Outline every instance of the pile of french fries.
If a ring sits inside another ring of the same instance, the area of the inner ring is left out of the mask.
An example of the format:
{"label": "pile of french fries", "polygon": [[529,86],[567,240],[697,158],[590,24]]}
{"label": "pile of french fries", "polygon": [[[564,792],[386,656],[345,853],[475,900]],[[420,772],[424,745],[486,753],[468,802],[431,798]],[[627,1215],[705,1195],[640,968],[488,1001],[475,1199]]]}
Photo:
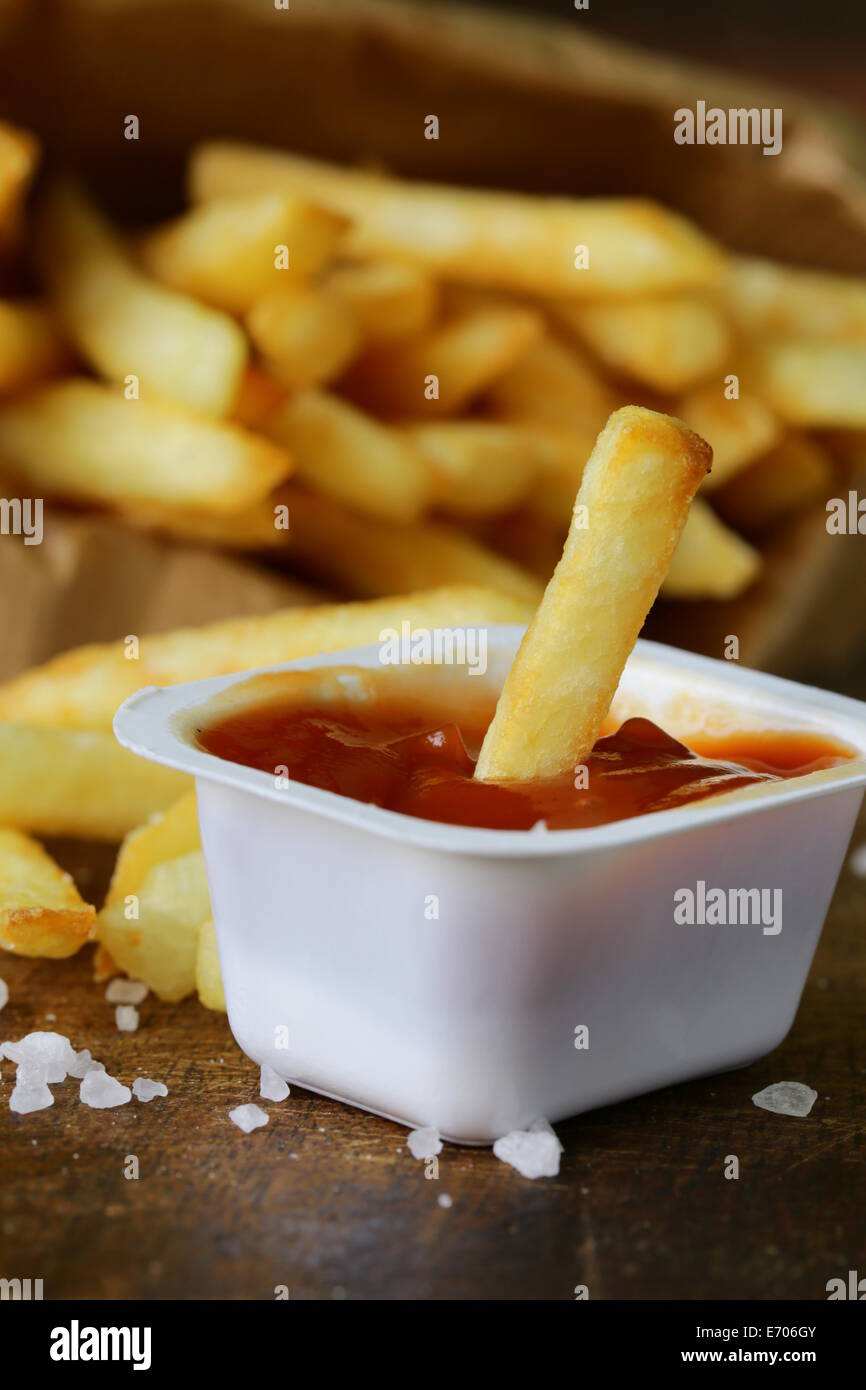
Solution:
{"label": "pile of french fries", "polygon": [[[73,652],[0,687],[0,825],[0,945],[52,955],[70,954],[93,932],[92,914],[27,832],[127,839],[96,930],[116,963],[167,997],[220,998],[200,852],[183,778],[135,759],[114,743],[109,722],[118,703],[139,685],[196,678],[376,639],[383,626],[528,621],[562,550],[585,465],[610,413],[627,403],[677,416],[711,443],[715,463],[694,501],[661,590],[668,599],[729,599],[747,590],[762,569],[757,540],[793,513],[832,495],[850,458],[866,455],[866,282],[730,256],[680,216],[644,200],[550,198],[422,185],[232,143],[210,142],[191,152],[188,211],[169,224],[132,232],[112,225],[78,184],[46,175],[34,192],[39,146],[29,134],[0,124],[0,493],[112,513],[119,524],[194,543],[275,556],[357,603],[219,624],[142,641],[141,660],[127,662],[118,644]],[[26,859],[36,888],[29,899],[16,880]]]}

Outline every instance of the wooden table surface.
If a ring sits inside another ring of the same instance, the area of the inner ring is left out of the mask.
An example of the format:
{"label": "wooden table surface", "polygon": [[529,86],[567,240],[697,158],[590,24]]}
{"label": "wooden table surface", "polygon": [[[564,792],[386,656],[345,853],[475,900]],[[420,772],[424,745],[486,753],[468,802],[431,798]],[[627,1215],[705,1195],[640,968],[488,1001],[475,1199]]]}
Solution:
{"label": "wooden table surface", "polygon": [[[227,1119],[230,1107],[257,1099],[258,1070],[235,1046],[225,1018],[190,1000],[174,1007],[147,997],[137,1034],[119,1034],[102,986],[92,985],[89,949],[68,963],[0,959],[11,998],[0,1019],[0,1037],[16,1038],[39,1027],[60,1030],[127,1082],[143,1073],[168,1084],[168,1098],[99,1112],[80,1105],[74,1081],[55,1088],[54,1107],[22,1118],[7,1110],[14,1069],[4,1061],[0,1083],[0,1276],[43,1278],[45,1298],[269,1298],[284,1284],[293,1298],[573,1298],[575,1285],[586,1284],[591,1298],[825,1298],[826,1280],[863,1267],[865,1244],[866,1084],[866,881],[844,870],[792,1032],[778,1051],[747,1069],[674,1087],[558,1125],[565,1152],[559,1177],[530,1183],[484,1150],[444,1146],[438,1180],[425,1180],[424,1165],[410,1158],[400,1126],[301,1091],[270,1110],[268,1127],[245,1136]],[[777,1080],[805,1081],[820,1094],[807,1120],[768,1114],[751,1104],[752,1093]],[[59,854],[94,893],[110,867],[111,851],[65,844]],[[740,1179],[725,1180],[722,1170],[727,1154],[739,1155]],[[139,1158],[139,1180],[123,1177],[128,1155]],[[852,843],[866,841],[865,816]]]}

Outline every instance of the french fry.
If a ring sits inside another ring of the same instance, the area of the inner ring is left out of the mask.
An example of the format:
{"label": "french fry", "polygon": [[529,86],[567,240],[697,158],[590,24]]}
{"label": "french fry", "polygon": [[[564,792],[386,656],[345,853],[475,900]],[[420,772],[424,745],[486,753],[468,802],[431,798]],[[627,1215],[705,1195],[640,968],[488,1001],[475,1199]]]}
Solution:
{"label": "french fry", "polygon": [[436,284],[429,275],[416,267],[395,263],[373,262],[365,264],[335,266],[325,273],[321,282],[326,290],[346,299],[352,307],[366,343],[373,344],[390,342],[426,331],[434,322],[439,298]]}
{"label": "french fry", "polygon": [[530,421],[567,429],[594,429],[596,435],[616,404],[613,393],[583,352],[549,335],[531,345],[521,356],[517,365],[504,372],[488,389],[485,399],[485,409],[497,419],[515,422]]}
{"label": "french fry", "polygon": [[332,258],[348,223],[340,216],[290,195],[267,193],[202,205],[144,237],[138,248],[140,262],[154,279],[226,312],[244,315],[257,299],[282,288],[287,277],[293,280],[316,273]]}
{"label": "french fry", "polygon": [[341,389],[366,409],[390,419],[456,415],[518,361],[543,331],[543,318],[533,310],[521,307],[482,309],[462,314],[430,331],[385,347],[369,349],[355,362],[341,384]]}
{"label": "french fry", "polygon": [[196,967],[199,927],[210,915],[210,904],[203,856],[199,849],[152,866],[132,896],[132,903],[125,899],[108,905],[98,914],[96,928],[98,937],[120,968],[130,976],[147,984],[161,1000],[175,1002],[194,992],[196,985]]}
{"label": "french fry", "polygon": [[807,426],[863,429],[866,425],[866,341],[851,343],[824,342],[815,340],[778,338],[753,345],[742,376],[748,387],[763,398],[786,422]]}
{"label": "french fry", "polygon": [[711,448],[677,420],[637,407],[625,407],[611,415],[587,464],[563,554],[509,672],[476,764],[475,776],[484,781],[522,780],[557,775],[580,764],[592,749],[632,647],[664,577],[686,521],[690,502],[711,464]]}
{"label": "french fry", "polygon": [[527,510],[545,527],[561,531],[560,542],[567,531],[584,468],[600,430],[616,405],[616,397],[582,349],[550,334],[532,346],[515,367],[496,381],[484,397],[483,414],[520,430],[530,448],[538,481],[526,501]]}
{"label": "french fry", "polygon": [[123,904],[129,896],[136,893],[152,870],[158,865],[201,849],[195,791],[191,790],[127,834],[120,848],[105,903],[106,907]]}
{"label": "french fry", "polygon": [[250,366],[244,373],[231,414],[232,419],[248,428],[255,430],[261,429],[268,417],[287,399],[288,391],[258,366]]}
{"label": "french fry", "polygon": [[720,308],[708,298],[697,295],[671,295],[662,297],[638,297],[629,300],[587,304],[559,304],[553,309],[555,320],[591,348],[607,369],[662,392],[678,392],[704,380],[722,365],[731,346],[731,333],[726,319]]}
{"label": "french fry", "polygon": [[301,389],[329,382],[340,375],[359,350],[362,340],[361,330],[355,313],[348,301],[335,293],[321,288],[304,286],[278,290],[255,302],[245,320],[252,341],[265,360],[269,371],[281,385],[293,389]]}
{"label": "french fry", "polygon": [[682,600],[710,599],[719,600],[734,598],[746,590],[758,575],[761,565],[760,554],[740,536],[725,525],[702,498],[696,498],[692,503],[686,523],[662,586],[663,598]]}
{"label": "french fry", "polygon": [[196,964],[196,987],[199,999],[203,1006],[215,1011],[226,1013],[226,1003],[219,961],[215,931],[213,922],[210,918],[201,925],[199,931]]}
{"label": "french fry", "polygon": [[458,420],[411,426],[404,431],[413,448],[426,460],[436,479],[436,501],[438,506],[455,516],[486,516],[509,510],[520,504],[529,490],[537,471],[536,438],[529,429],[485,420]]}
{"label": "french fry", "polygon": [[36,224],[37,261],[67,335],[93,367],[110,380],[128,385],[134,377],[141,400],[165,399],[212,415],[226,414],[235,400],[249,350],[242,329],[227,316],[149,280],[134,264],[110,226],[73,184],[56,183],[48,190],[39,209]]}
{"label": "french fry", "polygon": [[84,943],[92,938],[95,921],[95,909],[83,901],[70,876],[59,868],[39,843],[14,828],[0,828],[0,947],[20,955],[53,958],[65,958],[77,952]]}
{"label": "french fry", "polygon": [[111,733],[0,723],[0,823],[47,836],[72,836],[83,839],[116,840],[155,812],[170,804],[188,784],[186,776],[138,758],[119,745]]}
{"label": "french fry", "polygon": [[286,543],[285,530],[280,528],[280,509],[267,498],[239,511],[223,514],[214,514],[195,509],[137,503],[133,507],[121,509],[117,515],[128,525],[135,529],[172,538],[186,543],[240,552],[282,549]]}
{"label": "french fry", "polygon": [[40,303],[5,300],[0,302],[0,396],[24,390],[69,368],[72,358],[49,312]]}
{"label": "french fry", "polygon": [[395,521],[416,520],[432,495],[433,479],[429,462],[410,438],[330,393],[308,390],[295,395],[267,419],[263,427],[269,436],[289,451],[294,461],[297,477],[325,495],[369,515]]}
{"label": "french fry", "polygon": [[529,621],[532,604],[486,588],[452,585],[431,591],[387,598],[374,602],[287,609],[266,615],[234,619],[140,639],[139,660],[127,660],[123,641],[89,645],[68,651],[0,686],[0,720],[73,728],[110,730],[115,710],[134,691],[148,684],[165,685],[274,664],[321,652],[336,651],[378,641],[382,629],[409,621],[414,627],[475,626]]}
{"label": "french fry", "polygon": [[709,442],[713,450],[713,468],[701,490],[706,493],[715,491],[772,448],[782,436],[782,425],[778,418],[764,402],[754,395],[744,394],[736,399],[726,399],[719,384],[696,390],[680,398],[676,406],[677,416]]}
{"label": "french fry", "polygon": [[821,444],[809,435],[791,432],[773,449],[733,479],[713,497],[714,505],[727,521],[746,530],[769,527],[820,498],[826,500],[830,494],[834,478],[833,461]]}
{"label": "french fry", "polygon": [[724,289],[725,302],[739,328],[747,335],[778,335],[816,339],[866,341],[866,278],[799,269],[761,259],[735,258],[728,263]]}
{"label": "french fry", "polygon": [[[508,597],[532,611],[542,591],[536,580],[511,562],[485,548],[464,531],[443,523],[425,521],[400,525],[358,515],[338,507],[330,501],[299,489],[285,490],[290,510],[289,549],[309,572],[360,597],[393,594],[405,589],[425,588],[445,582],[486,587]],[[451,627],[459,620],[450,616],[445,622]]]}
{"label": "french fry", "polygon": [[39,158],[39,144],[35,136],[4,121],[0,121],[0,230],[13,219],[35,173]]}
{"label": "french fry", "polygon": [[637,294],[701,286],[716,280],[722,267],[718,251],[700,231],[682,218],[647,200],[608,199],[578,200],[483,191],[407,182],[232,142],[210,142],[197,147],[191,161],[189,183],[194,202],[271,190],[299,194],[351,218],[354,224],[346,240],[345,253],[364,259],[393,259],[422,266],[439,278],[551,296],[572,297]]}
{"label": "french fry", "polygon": [[214,514],[230,513],[257,503],[291,472],[291,460],[281,447],[227,422],[210,420],[164,402],[127,400],[113,388],[81,377],[50,385],[0,406],[0,458],[20,479],[51,494],[123,507],[141,503],[195,508]]}

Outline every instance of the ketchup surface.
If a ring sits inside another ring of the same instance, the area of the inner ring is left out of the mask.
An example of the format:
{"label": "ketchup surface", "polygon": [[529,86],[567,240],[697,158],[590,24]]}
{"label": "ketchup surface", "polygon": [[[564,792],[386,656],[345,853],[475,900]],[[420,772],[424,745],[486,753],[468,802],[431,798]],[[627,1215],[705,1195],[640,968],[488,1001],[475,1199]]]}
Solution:
{"label": "ketchup surface", "polygon": [[468,720],[437,722],[428,711],[383,702],[347,703],[336,708],[287,705],[284,701],[256,705],[195,731],[199,746],[213,755],[273,774],[287,766],[291,779],[393,811],[432,821],[496,829],[529,830],[542,820],[551,829],[590,827],[684,804],[760,782],[781,780],[847,762],[853,753],[828,738],[810,733],[748,733],[706,743],[701,757],[645,718],[629,718],[617,732],[599,739],[585,765],[586,771],[530,782],[490,784],[473,781],[474,764],[487,726],[476,714]]}

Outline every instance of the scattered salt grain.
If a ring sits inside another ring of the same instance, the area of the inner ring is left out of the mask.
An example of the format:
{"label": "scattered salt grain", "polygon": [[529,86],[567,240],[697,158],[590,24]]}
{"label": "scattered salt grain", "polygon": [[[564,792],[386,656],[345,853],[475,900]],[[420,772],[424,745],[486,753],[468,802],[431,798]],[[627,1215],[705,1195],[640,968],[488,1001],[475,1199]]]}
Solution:
{"label": "scattered salt grain", "polygon": [[81,1083],[79,1091],[80,1100],[92,1108],[112,1108],[130,1102],[132,1093],[130,1089],[104,1071],[95,1069],[87,1072]]}
{"label": "scattered salt grain", "polygon": [[802,1117],[809,1115],[817,1096],[818,1092],[803,1083],[791,1082],[781,1082],[772,1084],[752,1096],[753,1103],[758,1107],[774,1113]]}
{"label": "scattered salt grain", "polygon": [[0,1010],[3,1009],[8,1001],[9,995],[8,987],[4,981],[0,978]]}
{"label": "scattered salt grain", "polygon": [[139,1014],[137,1009],[131,1005],[117,1005],[115,1012],[116,1025],[119,1031],[134,1032],[138,1029],[139,1021]]}
{"label": "scattered salt grain", "polygon": [[64,1081],[70,1066],[74,1062],[75,1054],[67,1037],[58,1033],[37,1031],[27,1035],[17,1042],[8,1041],[0,1045],[0,1053],[15,1063],[41,1068],[45,1073],[45,1082],[50,1085]]}
{"label": "scattered salt grain", "polygon": [[9,1107],[15,1113],[26,1114],[47,1108],[54,1103],[54,1098],[47,1084],[45,1067],[21,1062],[17,1067],[16,1084],[10,1096]]}
{"label": "scattered salt grain", "polygon": [[437,1203],[440,1208],[449,1209],[452,1207],[453,1203],[451,1196],[446,1193],[442,1193],[437,1198]]}
{"label": "scattered salt grain", "polygon": [[440,1154],[442,1147],[442,1142],[437,1128],[431,1126],[415,1129],[409,1133],[407,1141],[410,1152],[414,1158],[421,1160]]}
{"label": "scattered salt grain", "polygon": [[277,1102],[285,1100],[290,1094],[290,1087],[269,1064],[262,1064],[260,1076],[260,1096],[265,1099]]}
{"label": "scattered salt grain", "polygon": [[110,1004],[120,1004],[139,1005],[147,996],[149,989],[145,983],[121,977],[111,980],[106,988],[105,997]]}
{"label": "scattered salt grain", "polygon": [[132,1090],[137,1099],[143,1102],[148,1102],[154,1098],[167,1096],[168,1090],[164,1083],[158,1082],[143,1077],[139,1077],[134,1080]]}
{"label": "scattered salt grain", "polygon": [[260,1107],[254,1104],[245,1104],[237,1107],[229,1112],[229,1117],[238,1128],[247,1133],[267,1124],[269,1117]]}
{"label": "scattered salt grain", "polygon": [[73,1062],[68,1067],[68,1075],[77,1079],[83,1079],[88,1072],[94,1070],[105,1071],[105,1065],[92,1059],[89,1049],[85,1048],[75,1053]]}
{"label": "scattered salt grain", "polygon": [[515,1130],[496,1140],[493,1146],[493,1153],[497,1158],[513,1167],[525,1177],[531,1179],[558,1175],[563,1148],[555,1133],[546,1120],[538,1119],[526,1130]]}

